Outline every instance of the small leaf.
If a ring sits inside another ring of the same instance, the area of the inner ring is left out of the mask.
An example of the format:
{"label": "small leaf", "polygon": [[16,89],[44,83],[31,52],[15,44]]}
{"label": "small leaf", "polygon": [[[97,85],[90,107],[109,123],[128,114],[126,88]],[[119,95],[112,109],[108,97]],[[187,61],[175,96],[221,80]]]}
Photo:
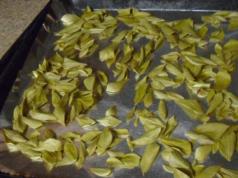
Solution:
{"label": "small leaf", "polygon": [[189,174],[188,176],[187,173],[182,171],[178,169],[175,169],[173,173],[174,177],[175,178],[190,178]]}
{"label": "small leaf", "polygon": [[222,30],[218,30],[220,31],[215,31],[211,33],[210,37],[210,41],[218,43],[216,42],[219,42],[223,40],[225,35],[224,36],[224,31]]}
{"label": "small leaf", "polygon": [[124,166],[124,168],[133,169],[135,167],[139,166],[140,160],[140,156],[136,155],[138,154],[132,153],[127,153],[129,154],[125,154],[121,159],[122,162]]}
{"label": "small leaf", "polygon": [[167,118],[168,113],[166,104],[164,100],[160,100],[158,108],[159,114],[159,116],[163,119]]}
{"label": "small leaf", "polygon": [[65,14],[61,19],[61,20],[63,24],[63,25],[68,26],[74,24],[76,21],[80,19],[81,18],[74,14]]}
{"label": "small leaf", "polygon": [[106,164],[110,167],[115,168],[123,168],[123,164],[121,160],[120,162],[120,159],[113,157],[109,157],[106,162],[108,163]]}
{"label": "small leaf", "polygon": [[100,134],[97,147],[97,152],[99,155],[103,154],[106,150],[111,144],[113,140],[113,136],[111,132],[108,128],[105,128],[101,134]]}
{"label": "small leaf", "polygon": [[236,134],[233,132],[231,132],[227,131],[221,138],[219,141],[219,151],[224,158],[228,161],[231,161],[233,155],[235,151],[236,147],[237,140],[236,139]]}
{"label": "small leaf", "polygon": [[204,145],[197,147],[195,153],[195,158],[198,162],[199,163],[203,163],[207,158],[210,153],[211,153],[212,149],[211,145]]}
{"label": "small leaf", "polygon": [[126,83],[127,83],[128,79],[124,79],[124,80],[112,82],[113,83],[108,83],[106,90],[107,94],[110,95],[114,95],[118,93],[122,90]]}
{"label": "small leaf", "polygon": [[26,138],[25,138],[19,133],[17,131],[4,129],[3,131],[4,133],[5,138],[8,139],[5,141],[10,140],[17,143],[23,143],[27,141]]}
{"label": "small leaf", "polygon": [[215,176],[218,172],[220,168],[219,166],[212,166],[205,168],[194,177],[197,178],[202,178],[207,177],[211,178],[215,177]]}
{"label": "small leaf", "polygon": [[214,144],[214,141],[212,139],[205,135],[191,132],[187,132],[186,134],[185,132],[185,136],[189,138],[190,140],[198,142],[200,144],[207,144],[211,145],[209,144]]}
{"label": "small leaf", "polygon": [[225,124],[221,123],[214,122],[210,122],[210,123],[203,124],[198,126],[195,128],[195,132],[199,134],[202,134],[212,139],[217,140],[223,135],[228,128],[229,126]]}
{"label": "small leaf", "polygon": [[226,71],[224,70],[220,70],[217,74],[215,80],[215,88],[219,90],[227,89],[229,86],[231,82],[231,78],[230,74]]}
{"label": "small leaf", "polygon": [[44,113],[36,111],[31,110],[29,113],[32,118],[37,120],[45,122],[48,121],[53,121],[57,120],[55,116],[52,114]]}
{"label": "small leaf", "polygon": [[208,114],[212,113],[216,108],[217,110],[217,108],[223,101],[223,97],[222,93],[216,93],[218,94],[214,94],[216,95],[214,96],[209,104],[209,105],[208,109],[206,113]]}
{"label": "small leaf", "polygon": [[95,77],[96,76],[92,75],[90,76],[85,79],[84,79],[83,83],[84,81],[84,85],[87,90],[91,90],[92,91],[94,87],[95,83]]}
{"label": "small leaf", "polygon": [[81,127],[85,127],[93,125],[97,122],[96,121],[89,117],[83,114],[78,115],[76,118],[75,118],[78,123]]}
{"label": "small leaf", "polygon": [[172,148],[173,150],[173,148],[185,155],[188,156],[192,153],[192,146],[190,142],[186,140],[174,138],[162,138],[161,137],[160,142],[163,144]]}
{"label": "small leaf", "polygon": [[39,148],[37,149],[46,151],[51,152],[59,151],[61,150],[61,146],[62,146],[60,141],[52,138],[48,138],[48,139],[44,141],[40,141],[39,144]]}
{"label": "small leaf", "polygon": [[100,177],[108,177],[112,174],[112,170],[107,168],[90,168],[90,172]]}
{"label": "small leaf", "polygon": [[143,102],[144,102],[144,106],[148,108],[149,107],[153,104],[153,92],[152,88],[150,88],[146,91],[148,92],[145,94]]}
{"label": "small leaf", "polygon": [[81,139],[87,143],[91,143],[90,142],[101,134],[101,131],[100,131],[94,130],[96,131],[89,131],[84,134]]}
{"label": "small leaf", "polygon": [[78,158],[78,152],[77,148],[73,142],[67,140],[64,144],[63,155],[63,159],[61,161],[57,162],[56,166],[61,166],[70,165],[74,163]]}
{"label": "small leaf", "polygon": [[136,105],[142,101],[146,93],[148,86],[147,81],[147,77],[145,77],[137,83],[135,88],[135,92],[134,103]]}
{"label": "small leaf", "polygon": [[105,116],[117,116],[117,107],[116,106],[112,106],[108,108],[105,113]]}
{"label": "small leaf", "polygon": [[120,120],[113,116],[106,116],[103,118],[98,120],[98,123],[103,126],[106,127],[116,127],[122,122]]}
{"label": "small leaf", "polygon": [[171,166],[174,168],[183,169],[189,172],[191,171],[191,167],[188,161],[183,158],[179,153],[180,152],[178,152],[174,150],[164,150],[162,153],[162,157],[164,161],[165,161]]}
{"label": "small leaf", "polygon": [[204,113],[201,106],[197,100],[187,99],[179,99],[175,100],[175,103],[180,106],[187,115],[193,119],[196,119],[207,121],[207,118],[204,118]]}
{"label": "small leaf", "polygon": [[145,133],[145,134],[138,138],[132,141],[132,144],[137,145],[146,145],[152,143],[154,143],[157,139],[161,131],[161,129],[160,128],[156,128],[152,130]]}
{"label": "small leaf", "polygon": [[42,126],[42,122],[35,120],[25,117],[22,117],[22,121],[31,128],[36,129]]}
{"label": "small leaf", "polygon": [[143,155],[141,159],[140,166],[142,173],[145,174],[151,167],[155,161],[158,155],[160,150],[160,146],[156,143],[152,143],[152,144],[147,145],[144,151]]}

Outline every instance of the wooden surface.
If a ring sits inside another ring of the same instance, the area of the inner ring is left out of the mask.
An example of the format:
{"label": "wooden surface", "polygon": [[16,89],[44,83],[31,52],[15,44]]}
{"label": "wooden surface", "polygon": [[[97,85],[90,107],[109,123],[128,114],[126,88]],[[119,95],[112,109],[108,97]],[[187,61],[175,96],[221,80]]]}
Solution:
{"label": "wooden surface", "polygon": [[47,4],[49,0],[0,0],[0,60],[7,51],[30,24],[38,14],[45,6]]}

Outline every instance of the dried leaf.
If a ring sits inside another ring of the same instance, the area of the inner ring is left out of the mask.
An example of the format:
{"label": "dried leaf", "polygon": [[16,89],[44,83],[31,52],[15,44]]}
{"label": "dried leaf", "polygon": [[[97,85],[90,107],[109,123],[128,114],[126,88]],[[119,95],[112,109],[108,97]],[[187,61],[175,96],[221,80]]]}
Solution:
{"label": "dried leaf", "polygon": [[192,145],[189,141],[181,139],[173,138],[162,138],[161,137],[160,142],[163,144],[169,147],[178,151],[187,156],[191,155],[192,151]]}
{"label": "dried leaf", "polygon": [[106,150],[111,144],[113,140],[113,136],[111,132],[108,128],[105,128],[101,134],[100,134],[97,147],[97,151],[98,155],[99,155],[103,154]]}
{"label": "dried leaf", "polygon": [[222,90],[228,88],[231,82],[231,78],[230,74],[226,71],[224,70],[220,70],[217,74],[215,80],[215,88],[219,90]]}
{"label": "dried leaf", "polygon": [[166,104],[164,100],[160,100],[158,108],[160,118],[164,119],[167,118],[168,114],[167,108]]}
{"label": "dried leaf", "polygon": [[236,134],[234,132],[230,132],[228,131],[220,138],[219,143],[219,151],[224,158],[228,161],[231,161],[233,155],[235,151],[236,147],[237,140],[236,139]]}
{"label": "dried leaf", "polygon": [[120,120],[113,116],[105,116],[105,117],[99,120],[98,119],[99,124],[105,127],[116,127],[122,122]]}
{"label": "dried leaf", "polygon": [[62,146],[61,142],[58,140],[51,138],[46,139],[45,141],[41,141],[39,142],[39,146],[38,150],[43,151],[43,150],[46,151],[51,152],[60,151]]}
{"label": "dried leaf", "polygon": [[143,155],[141,159],[140,166],[142,173],[145,174],[151,167],[155,161],[158,155],[160,150],[160,146],[156,143],[152,143],[152,144],[147,145],[144,151]]}
{"label": "dried leaf", "polygon": [[203,163],[207,158],[210,153],[211,153],[212,149],[211,145],[201,145],[203,146],[198,146],[200,147],[196,148],[195,153],[195,158],[198,162],[199,163]]}
{"label": "dried leaf", "polygon": [[180,106],[187,115],[193,119],[198,119],[202,121],[206,121],[210,118],[204,117],[204,113],[201,107],[201,106],[197,100],[187,99],[178,99],[174,101],[176,102],[175,103]]}
{"label": "dried leaf", "polygon": [[174,150],[165,150],[162,152],[162,156],[163,160],[167,162],[171,167],[185,170],[189,172],[191,171],[191,167],[188,161],[183,158],[179,153],[180,152],[178,152]]}
{"label": "dried leaf", "polygon": [[25,117],[22,117],[22,121],[31,128],[36,129],[42,126],[42,122],[35,120]]}
{"label": "dried leaf", "polygon": [[223,135],[228,128],[229,126],[225,124],[216,122],[211,122],[209,123],[203,124],[196,127],[195,130],[196,133],[204,135],[211,139],[216,140],[220,139],[222,135]]}
{"label": "dried leaf", "polygon": [[132,141],[132,144],[137,145],[145,145],[153,143],[156,141],[161,131],[161,129],[160,128],[156,128],[154,129],[149,131],[145,133],[145,134],[138,138]]}
{"label": "dried leaf", "polygon": [[208,114],[212,113],[216,108],[217,110],[217,108],[223,101],[223,97],[222,93],[219,93],[215,94],[211,101],[210,101],[208,109],[206,113]]}
{"label": "dried leaf", "polygon": [[205,168],[195,176],[195,178],[199,178],[210,177],[208,178],[212,177],[211,178],[215,177],[215,176],[218,172],[220,168],[219,166],[212,166]]}
{"label": "dried leaf", "polygon": [[108,177],[112,174],[112,170],[107,168],[90,168],[90,172],[91,172],[96,175],[100,177]]}
{"label": "dried leaf", "polygon": [[85,127],[93,125],[97,122],[96,121],[89,117],[83,114],[78,115],[76,118],[75,118],[78,123],[81,127]]}
{"label": "dried leaf", "polygon": [[136,155],[138,154],[132,153],[127,153],[129,154],[125,154],[121,159],[122,163],[124,164],[124,168],[132,169],[138,166],[139,166],[140,160],[140,156]]}
{"label": "dried leaf", "polygon": [[6,141],[8,142],[8,140],[10,140],[17,143],[23,143],[27,141],[26,138],[25,138],[18,132],[17,131],[4,129],[5,130],[3,130]]}
{"label": "dried leaf", "polygon": [[123,79],[125,80],[117,81],[113,82],[108,84],[106,90],[107,94],[110,95],[114,95],[118,93],[122,90],[126,83],[127,83],[128,79]]}
{"label": "dried leaf", "polygon": [[147,77],[145,77],[137,83],[135,88],[135,92],[134,103],[136,105],[142,101],[146,93],[148,86],[147,81]]}

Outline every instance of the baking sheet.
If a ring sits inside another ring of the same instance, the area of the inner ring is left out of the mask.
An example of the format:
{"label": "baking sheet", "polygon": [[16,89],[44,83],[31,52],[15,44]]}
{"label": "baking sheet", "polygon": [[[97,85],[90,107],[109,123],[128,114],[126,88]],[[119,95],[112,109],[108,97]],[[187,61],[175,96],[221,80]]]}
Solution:
{"label": "baking sheet", "polygon": [[[42,27],[33,45],[23,68],[20,72],[0,114],[0,128],[11,127],[12,113],[14,108],[20,100],[23,92],[27,87],[31,80],[31,71],[37,68],[38,64],[42,62],[44,56],[50,56],[53,51],[53,43],[56,38],[54,37],[53,33],[57,31],[62,27],[58,19],[64,14],[72,10],[59,2],[57,3],[52,3],[52,9],[51,14],[49,14],[51,21],[46,19],[45,24],[46,28]],[[79,177],[86,178],[96,177],[87,171],[87,167],[94,166],[102,167],[104,163],[105,158],[92,158],[87,161],[84,168],[79,170],[72,166],[62,167],[54,169],[52,172],[48,173],[42,164],[38,163],[33,163],[20,153],[11,154],[6,151],[4,145],[1,143],[0,152],[0,171],[21,175],[28,176],[50,178],[81,178]],[[104,115],[105,110],[112,105],[116,105],[119,112],[119,118],[124,119],[126,114],[133,106],[133,97],[135,81],[131,79],[123,90],[118,95],[112,96],[104,95],[103,99],[98,102],[88,113],[94,118],[99,118]],[[137,168],[130,170],[123,169],[115,171],[113,177],[116,178],[123,178],[127,177],[136,178],[153,178],[155,177],[168,178],[173,176],[164,171],[162,167],[163,162],[159,155],[156,162],[148,173],[143,176],[139,168]],[[184,114],[182,110],[172,103],[168,103],[169,115],[175,115],[179,124],[173,135],[177,137],[183,138],[185,132],[192,129],[197,123],[197,122],[190,119]],[[150,12],[154,15],[167,20],[174,20],[184,18],[192,18],[195,22],[199,22],[200,16],[212,13],[209,11],[172,11],[150,10]],[[238,158],[237,154],[234,155],[234,159],[230,162],[228,162],[219,155],[215,154],[210,156],[205,165],[220,165],[227,168],[238,169]],[[155,66],[159,64],[159,57],[164,54],[170,51],[168,45],[165,44],[162,48],[155,53],[151,66]],[[110,75],[105,65],[104,65],[92,56],[87,62],[94,68],[106,71]],[[237,96],[238,94],[238,82],[235,80],[238,72],[235,72],[233,78],[233,82],[230,88]],[[134,129],[131,124],[129,129],[132,136],[140,136],[143,132],[141,127]],[[238,32],[233,32],[226,35],[225,40],[232,38],[238,39]],[[121,150],[126,151],[125,142],[120,145]],[[77,129],[72,123],[67,127],[74,130]],[[156,110],[157,106],[156,102],[152,105],[152,110]],[[143,149],[136,149],[136,153],[142,153]],[[184,89],[179,91],[179,93],[185,93]],[[50,33],[45,31],[50,29]],[[208,55],[208,53],[204,53],[203,55]],[[55,17],[55,21],[51,19]],[[125,127],[124,123],[121,127]],[[60,132],[60,128],[55,128],[59,130]],[[209,49],[212,48],[212,44]]]}

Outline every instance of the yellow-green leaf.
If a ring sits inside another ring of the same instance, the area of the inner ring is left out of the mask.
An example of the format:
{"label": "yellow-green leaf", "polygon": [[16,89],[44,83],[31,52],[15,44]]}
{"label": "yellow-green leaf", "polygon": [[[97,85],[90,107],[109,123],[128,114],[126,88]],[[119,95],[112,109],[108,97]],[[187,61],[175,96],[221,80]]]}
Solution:
{"label": "yellow-green leaf", "polygon": [[155,161],[158,155],[160,150],[160,146],[156,143],[152,143],[152,144],[147,145],[144,151],[143,155],[141,159],[140,166],[142,173],[144,174],[149,171],[149,170]]}

